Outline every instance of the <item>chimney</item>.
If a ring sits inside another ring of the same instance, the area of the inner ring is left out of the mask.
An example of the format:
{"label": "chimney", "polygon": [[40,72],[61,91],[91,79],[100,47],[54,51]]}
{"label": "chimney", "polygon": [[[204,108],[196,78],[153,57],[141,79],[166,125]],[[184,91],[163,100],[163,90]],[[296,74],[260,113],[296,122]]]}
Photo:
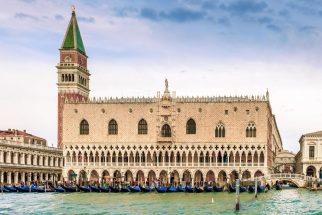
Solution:
{"label": "chimney", "polygon": [[9,127],[8,131],[11,132],[11,129]]}
{"label": "chimney", "polygon": [[26,130],[24,128],[23,132],[26,133]]}

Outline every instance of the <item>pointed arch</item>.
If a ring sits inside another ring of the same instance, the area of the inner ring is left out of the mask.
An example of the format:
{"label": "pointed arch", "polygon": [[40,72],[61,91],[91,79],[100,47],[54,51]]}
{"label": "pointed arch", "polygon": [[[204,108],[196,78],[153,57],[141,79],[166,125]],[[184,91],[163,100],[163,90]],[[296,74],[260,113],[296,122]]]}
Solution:
{"label": "pointed arch", "polygon": [[111,135],[117,135],[118,133],[118,125],[116,120],[115,119],[111,119],[108,124],[108,134]]}
{"label": "pointed arch", "polygon": [[251,137],[249,138],[256,137],[256,124],[253,122],[249,122],[246,128],[246,137]]}
{"label": "pointed arch", "polygon": [[148,125],[145,119],[141,119],[138,124],[138,134],[147,134],[148,132]]}
{"label": "pointed arch", "polygon": [[162,127],[161,132],[162,137],[171,137],[172,133],[171,135],[171,128],[168,124],[164,124]]}
{"label": "pointed arch", "polygon": [[225,136],[225,127],[223,123],[221,122],[219,122],[216,127],[215,130],[215,137],[220,138],[224,138]]}
{"label": "pointed arch", "polygon": [[191,118],[187,121],[186,126],[186,134],[196,134],[196,124],[194,119]]}

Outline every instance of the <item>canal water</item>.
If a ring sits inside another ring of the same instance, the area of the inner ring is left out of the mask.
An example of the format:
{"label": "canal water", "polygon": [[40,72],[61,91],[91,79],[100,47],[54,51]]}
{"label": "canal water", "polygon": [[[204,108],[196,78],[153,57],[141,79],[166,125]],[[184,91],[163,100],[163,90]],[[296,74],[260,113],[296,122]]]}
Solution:
{"label": "canal water", "polygon": [[267,193],[260,193],[257,199],[254,198],[254,194],[246,193],[241,193],[241,210],[237,213],[234,211],[235,203],[235,194],[226,192],[222,193],[163,193],[165,194],[157,193],[38,193],[0,193],[0,214],[100,214],[245,214],[249,215],[254,214],[322,214],[322,191],[315,192],[311,192],[304,189],[289,189],[280,191],[271,190]]}

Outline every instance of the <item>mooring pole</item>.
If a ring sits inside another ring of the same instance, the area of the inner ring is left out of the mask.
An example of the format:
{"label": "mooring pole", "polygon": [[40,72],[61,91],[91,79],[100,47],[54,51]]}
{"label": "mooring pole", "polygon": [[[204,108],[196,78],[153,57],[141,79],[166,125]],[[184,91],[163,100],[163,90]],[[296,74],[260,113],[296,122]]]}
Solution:
{"label": "mooring pole", "polygon": [[255,198],[257,198],[257,190],[258,184],[257,177],[255,177]]}
{"label": "mooring pole", "polygon": [[239,210],[240,208],[240,194],[239,196],[240,192],[240,181],[238,178],[236,181],[236,205],[235,210]]}

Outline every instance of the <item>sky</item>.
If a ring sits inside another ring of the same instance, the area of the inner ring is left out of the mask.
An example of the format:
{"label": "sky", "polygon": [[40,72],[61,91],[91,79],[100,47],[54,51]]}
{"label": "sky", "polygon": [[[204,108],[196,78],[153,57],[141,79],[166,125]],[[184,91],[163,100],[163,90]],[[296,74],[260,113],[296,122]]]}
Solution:
{"label": "sky", "polygon": [[164,79],[168,78],[170,91],[176,91],[177,96],[204,96],[263,95],[269,90],[272,109],[275,115],[285,149],[295,152],[299,150],[298,140],[302,134],[315,131],[322,130],[322,1],[318,0],[198,0],[151,0],[147,1],[127,0],[56,1],[52,0],[0,0],[0,129],[4,130],[9,128],[24,129],[33,134],[46,138],[50,145],[56,145],[57,138],[57,71],[55,67],[59,60],[59,51],[71,14],[71,6],[75,5],[78,22],[88,57],[88,65],[91,75],[90,85],[91,96],[100,97],[156,96],[156,92],[164,90]]}

